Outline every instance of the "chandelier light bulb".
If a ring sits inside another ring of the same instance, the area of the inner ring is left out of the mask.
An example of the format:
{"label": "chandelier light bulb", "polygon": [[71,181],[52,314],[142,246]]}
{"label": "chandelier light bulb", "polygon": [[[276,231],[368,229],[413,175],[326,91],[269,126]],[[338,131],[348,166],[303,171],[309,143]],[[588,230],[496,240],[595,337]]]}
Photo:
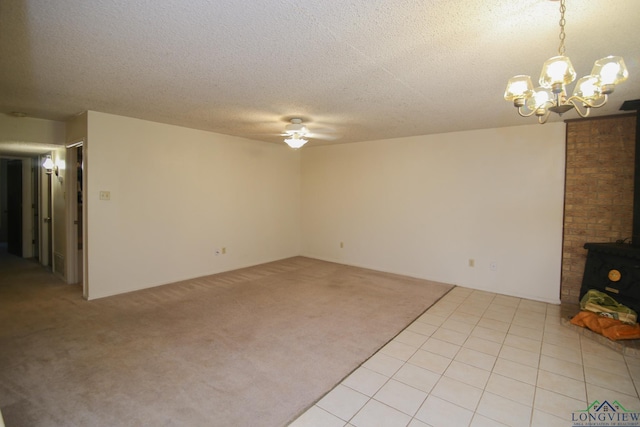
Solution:
{"label": "chandelier light bulb", "polygon": [[542,87],[553,88],[554,86],[565,85],[569,84],[574,81],[576,77],[576,73],[568,57],[564,56],[556,56],[551,58],[544,63],[539,82]]}
{"label": "chandelier light bulb", "polygon": [[527,101],[527,107],[529,110],[536,111],[547,106],[547,104],[553,102],[553,94],[550,89],[539,87],[534,90],[533,94]]}
{"label": "chandelier light bulb", "polygon": [[613,85],[618,84],[624,81],[628,78],[628,71],[622,57],[610,56],[605,58],[600,59],[595,62],[594,67],[591,74],[599,76],[603,85]]}
{"label": "chandelier light bulb", "polygon": [[597,76],[593,75],[589,75],[581,78],[577,83],[573,96],[589,99],[595,100],[601,97],[600,88],[600,80]]}
{"label": "chandelier light bulb", "polygon": [[533,87],[530,76],[526,75],[519,75],[511,78],[508,83],[505,91],[504,98],[509,101],[522,98],[526,98],[530,96],[533,91]]}
{"label": "chandelier light bulb", "polygon": [[612,84],[615,82],[619,67],[615,64],[610,63],[605,65],[602,69],[601,74],[601,80],[603,84]]}

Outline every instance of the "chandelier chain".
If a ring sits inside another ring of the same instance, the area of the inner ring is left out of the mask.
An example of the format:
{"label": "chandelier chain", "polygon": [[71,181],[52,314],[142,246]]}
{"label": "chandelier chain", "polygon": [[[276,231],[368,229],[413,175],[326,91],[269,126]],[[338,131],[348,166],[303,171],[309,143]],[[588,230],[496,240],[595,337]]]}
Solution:
{"label": "chandelier chain", "polygon": [[564,43],[566,35],[565,32],[565,26],[566,22],[564,17],[566,9],[565,0],[560,0],[560,13],[561,15],[559,23],[560,27],[560,33],[559,37],[560,41],[558,52],[560,56],[564,56],[565,52],[565,45]]}

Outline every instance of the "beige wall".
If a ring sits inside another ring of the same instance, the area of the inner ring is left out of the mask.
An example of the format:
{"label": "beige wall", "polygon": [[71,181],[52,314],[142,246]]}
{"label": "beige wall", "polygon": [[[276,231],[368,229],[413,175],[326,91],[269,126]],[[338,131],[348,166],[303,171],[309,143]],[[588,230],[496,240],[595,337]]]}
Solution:
{"label": "beige wall", "polygon": [[3,114],[0,114],[0,142],[31,142],[49,144],[64,144],[65,128],[64,123],[55,121],[25,117],[23,118],[18,118]]}
{"label": "beige wall", "polygon": [[[60,137],[70,143],[85,137],[87,223],[85,246],[89,255],[87,275],[91,299],[302,254],[308,256],[556,303],[559,299],[564,173],[564,124],[531,125],[340,145],[312,147],[293,152],[289,147],[90,111],[61,129],[60,123],[30,119],[19,129],[12,125],[0,132],[0,139],[10,137],[47,142]],[[111,201],[99,200],[99,191],[111,191]],[[215,250],[226,246],[227,254],[215,256]],[[475,267],[468,267],[469,259],[474,259]],[[64,252],[56,243],[55,252]]]}
{"label": "beige wall", "polygon": [[[543,125],[533,125],[348,144],[305,148],[302,152],[302,215],[303,255],[543,301],[559,303],[563,212],[564,149],[565,126],[562,122]],[[469,267],[469,259],[474,259],[475,267]]]}
{"label": "beige wall", "polygon": [[62,148],[51,153],[54,162],[58,167],[58,175],[51,173],[52,193],[52,205],[53,211],[52,215],[53,227],[53,271],[66,279],[66,256],[67,252],[66,241],[66,229],[67,218],[66,201],[65,180],[68,176],[66,165],[66,149]]}
{"label": "beige wall", "polygon": [[77,115],[71,119],[66,122],[66,143],[69,144],[77,143],[78,141],[86,139],[88,130],[87,127],[87,119],[88,113],[84,111],[84,113]]}
{"label": "beige wall", "polygon": [[[174,126],[94,112],[88,112],[88,124],[86,176],[87,180],[86,197],[88,213],[87,234],[89,299],[96,298],[294,256],[300,254],[300,152],[291,150],[287,147]],[[100,200],[99,191],[110,191],[111,201]],[[226,247],[227,253],[215,256],[215,250]]]}

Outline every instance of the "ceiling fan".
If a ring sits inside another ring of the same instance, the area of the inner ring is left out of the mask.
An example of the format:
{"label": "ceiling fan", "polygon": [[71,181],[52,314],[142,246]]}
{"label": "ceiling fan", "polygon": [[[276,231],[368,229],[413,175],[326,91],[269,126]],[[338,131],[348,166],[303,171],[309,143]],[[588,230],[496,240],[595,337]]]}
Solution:
{"label": "ceiling fan", "polygon": [[[286,125],[284,132],[280,135],[286,137],[284,141],[291,147],[296,149],[302,147],[309,140],[305,138],[308,138],[330,140],[338,139],[336,135],[331,135],[316,131],[310,131],[308,127],[303,123],[303,119],[299,118],[291,118],[290,123]],[[326,131],[331,131],[327,129],[323,129]]]}

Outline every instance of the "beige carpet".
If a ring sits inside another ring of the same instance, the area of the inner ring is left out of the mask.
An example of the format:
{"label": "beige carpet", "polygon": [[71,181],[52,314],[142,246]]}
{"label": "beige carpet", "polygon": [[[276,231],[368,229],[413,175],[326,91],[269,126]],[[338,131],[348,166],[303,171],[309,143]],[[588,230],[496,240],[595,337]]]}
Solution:
{"label": "beige carpet", "polygon": [[0,407],[7,427],[28,426],[284,426],[317,400],[447,292],[452,286],[300,257],[89,302],[82,300],[80,287],[66,285],[35,263],[5,255],[0,256]]}

